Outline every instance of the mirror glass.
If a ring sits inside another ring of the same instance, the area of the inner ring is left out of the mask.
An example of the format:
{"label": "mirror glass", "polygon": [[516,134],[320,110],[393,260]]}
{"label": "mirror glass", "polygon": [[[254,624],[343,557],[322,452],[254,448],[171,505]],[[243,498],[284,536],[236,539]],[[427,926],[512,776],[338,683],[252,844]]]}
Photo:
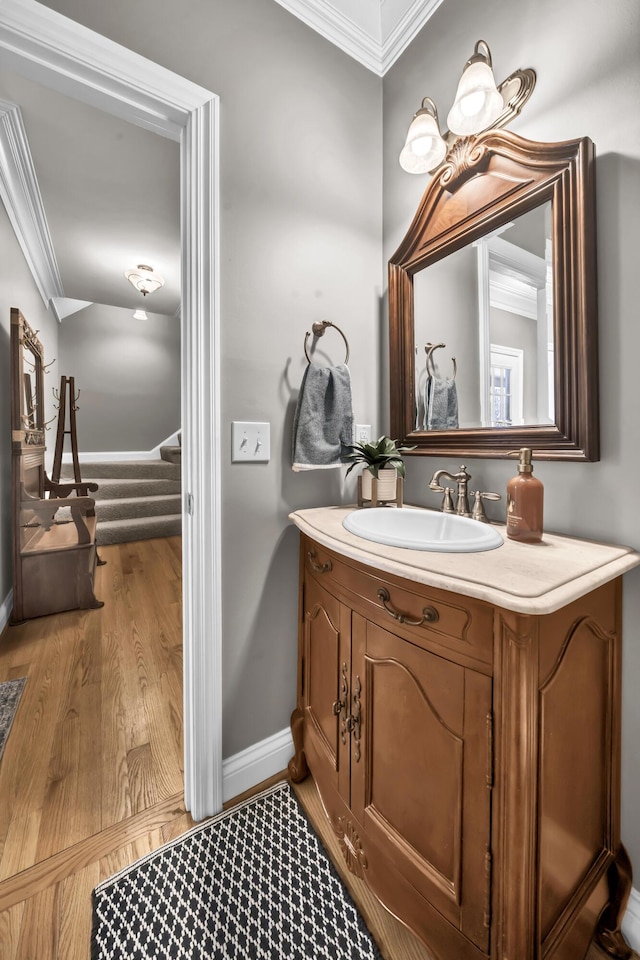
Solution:
{"label": "mirror glass", "polygon": [[37,409],[36,372],[36,357],[25,344],[23,352],[23,387],[24,391],[23,406],[23,421],[25,429],[33,430],[37,428]]}
{"label": "mirror glass", "polygon": [[479,135],[454,141],[441,167],[434,171],[408,230],[389,262],[389,353],[390,435],[412,448],[411,456],[502,457],[523,446],[534,448],[537,459],[598,460],[599,452],[597,298],[596,294],[595,151],[589,138],[555,143],[534,142],[502,130],[489,130]]}
{"label": "mirror glass", "polygon": [[[22,335],[20,339],[21,351],[19,362],[21,381],[21,390],[19,415],[20,419],[20,428],[28,434],[38,434],[44,426],[43,370],[42,345],[27,323],[23,319]],[[33,437],[26,442],[39,442],[38,438]]]}
{"label": "mirror glass", "polygon": [[509,221],[443,258],[433,261],[414,274],[415,429],[420,431],[548,425],[554,423],[554,353],[552,208],[549,200]]}

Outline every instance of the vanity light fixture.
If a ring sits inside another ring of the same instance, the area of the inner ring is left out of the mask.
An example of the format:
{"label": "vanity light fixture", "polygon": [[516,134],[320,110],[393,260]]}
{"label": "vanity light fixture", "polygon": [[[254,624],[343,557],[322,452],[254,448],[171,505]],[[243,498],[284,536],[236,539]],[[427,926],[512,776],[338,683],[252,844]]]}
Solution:
{"label": "vanity light fixture", "polygon": [[133,314],[133,318],[137,320],[147,320],[148,318],[146,311],[141,309],[136,309]]}
{"label": "vanity light fixture", "polygon": [[154,272],[152,267],[144,264],[139,264],[136,268],[126,271],[124,275],[135,288],[145,296],[150,293],[154,292],[163,286],[165,282],[164,278]]}
{"label": "vanity light fixture", "polygon": [[428,96],[422,100],[421,108],[415,114],[408,131],[404,147],[400,155],[400,165],[408,172],[417,174],[427,172],[440,165],[447,152],[447,146],[440,133],[436,104]]}
{"label": "vanity light fixture", "polygon": [[498,117],[504,108],[504,101],[496,86],[492,68],[491,52],[485,41],[479,40],[475,46],[473,55],[466,62],[458,87],[454,103],[447,117],[448,126],[453,133],[464,136],[476,133],[489,127]]}
{"label": "vanity light fixture", "polygon": [[399,158],[400,165],[408,173],[416,174],[432,172],[439,166],[457,138],[480,133],[488,129],[506,126],[521,110],[533,91],[536,80],[535,72],[529,68],[515,71],[497,87],[493,75],[491,53],[487,43],[480,39],[475,45],[473,53],[465,65],[458,87],[455,100],[447,118],[449,130],[440,134],[437,111],[434,101],[427,97],[422,100],[421,109],[417,111],[408,130],[407,137]]}

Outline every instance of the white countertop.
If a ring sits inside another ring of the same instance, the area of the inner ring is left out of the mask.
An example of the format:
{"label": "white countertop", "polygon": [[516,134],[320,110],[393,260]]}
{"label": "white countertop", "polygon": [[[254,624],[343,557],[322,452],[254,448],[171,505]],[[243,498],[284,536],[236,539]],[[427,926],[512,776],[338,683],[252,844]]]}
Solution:
{"label": "white countertop", "polygon": [[505,538],[503,546],[486,552],[468,553],[429,552],[389,546],[366,540],[348,532],[342,525],[343,519],[355,506],[310,508],[293,512],[288,517],[301,531],[329,549],[379,570],[434,587],[477,598],[516,612],[541,615],[553,612],[640,564],[640,554],[629,547],[601,543],[545,533],[540,544],[523,544],[507,539],[504,524],[493,524]]}

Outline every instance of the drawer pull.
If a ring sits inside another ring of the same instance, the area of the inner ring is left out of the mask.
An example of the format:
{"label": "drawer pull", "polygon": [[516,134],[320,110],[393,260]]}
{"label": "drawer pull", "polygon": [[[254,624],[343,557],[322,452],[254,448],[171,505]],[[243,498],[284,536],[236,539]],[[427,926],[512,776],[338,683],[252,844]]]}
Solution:
{"label": "drawer pull", "polygon": [[400,623],[418,627],[424,623],[434,623],[438,621],[439,617],[438,611],[433,606],[428,606],[423,609],[423,616],[419,619],[412,619],[409,615],[401,613],[393,608],[390,602],[390,594],[386,588],[379,588],[377,595],[387,612],[392,618]]}
{"label": "drawer pull", "polygon": [[316,560],[316,553],[313,549],[308,552],[308,559],[311,567],[314,572],[321,574],[332,570],[332,564],[331,560],[321,563]]}

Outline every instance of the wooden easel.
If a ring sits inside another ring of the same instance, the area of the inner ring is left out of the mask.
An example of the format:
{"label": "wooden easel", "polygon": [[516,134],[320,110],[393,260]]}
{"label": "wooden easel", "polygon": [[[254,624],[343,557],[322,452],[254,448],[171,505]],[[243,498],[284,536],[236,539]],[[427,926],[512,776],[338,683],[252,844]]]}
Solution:
{"label": "wooden easel", "polygon": [[[82,481],[78,456],[76,421],[77,401],[80,395],[75,393],[75,382],[74,377],[61,376],[59,393],[54,392],[54,396],[59,402],[56,440],[51,480],[56,483],[60,483],[64,442],[64,438],[67,434],[70,438],[74,477],[75,483],[81,483]],[[68,395],[69,429],[66,429],[67,413],[67,397]]]}
{"label": "wooden easel", "polygon": [[[84,483],[82,480],[78,455],[76,420],[77,401],[81,392],[75,393],[75,378],[61,375],[59,394],[54,390],[54,396],[58,401],[58,415],[56,439],[51,481],[45,476],[45,488],[51,497],[57,495],[52,488],[56,486],[63,496],[68,496],[75,490],[77,496],[88,496],[89,492],[96,492],[99,484],[93,483]],[[69,436],[70,440],[74,477],[74,483],[61,484],[60,480],[65,436]],[[96,553],[96,565],[103,565],[107,563]],[[67,414],[68,407],[69,429],[66,428]],[[90,515],[95,516],[95,510],[91,510]]]}

